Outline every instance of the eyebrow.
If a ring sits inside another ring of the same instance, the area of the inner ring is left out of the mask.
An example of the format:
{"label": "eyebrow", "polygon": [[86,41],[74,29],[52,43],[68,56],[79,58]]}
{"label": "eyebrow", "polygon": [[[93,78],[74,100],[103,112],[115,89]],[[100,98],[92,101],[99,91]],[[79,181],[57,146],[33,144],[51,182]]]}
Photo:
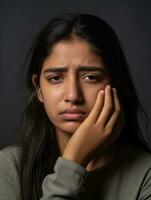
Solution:
{"label": "eyebrow", "polygon": [[[78,71],[96,71],[105,72],[104,67],[102,69],[102,66],[98,67],[92,66],[80,66],[78,69]],[[66,67],[52,67],[45,69],[43,73],[56,72],[67,72],[68,70],[68,68]]]}

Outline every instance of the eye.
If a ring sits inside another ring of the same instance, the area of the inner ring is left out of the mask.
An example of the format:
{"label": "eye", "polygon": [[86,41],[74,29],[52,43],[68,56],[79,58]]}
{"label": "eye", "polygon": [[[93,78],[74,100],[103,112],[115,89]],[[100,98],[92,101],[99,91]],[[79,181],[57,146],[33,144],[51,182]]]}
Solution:
{"label": "eye", "polygon": [[101,80],[101,79],[100,75],[88,74],[87,74],[83,76],[83,78],[89,81],[93,82],[97,82],[97,81]]}
{"label": "eye", "polygon": [[58,83],[62,81],[63,79],[61,76],[57,75],[53,76],[47,78],[48,80],[49,81],[53,83]]}

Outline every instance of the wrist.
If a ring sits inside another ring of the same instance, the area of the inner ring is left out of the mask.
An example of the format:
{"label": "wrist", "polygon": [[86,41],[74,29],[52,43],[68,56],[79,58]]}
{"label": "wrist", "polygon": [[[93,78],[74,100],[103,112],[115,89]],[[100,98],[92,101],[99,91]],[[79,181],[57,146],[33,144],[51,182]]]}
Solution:
{"label": "wrist", "polygon": [[65,154],[63,154],[62,157],[68,160],[70,160],[76,163],[77,163],[82,166],[86,168],[87,164],[87,162],[82,160],[83,159],[77,158],[77,157]]}

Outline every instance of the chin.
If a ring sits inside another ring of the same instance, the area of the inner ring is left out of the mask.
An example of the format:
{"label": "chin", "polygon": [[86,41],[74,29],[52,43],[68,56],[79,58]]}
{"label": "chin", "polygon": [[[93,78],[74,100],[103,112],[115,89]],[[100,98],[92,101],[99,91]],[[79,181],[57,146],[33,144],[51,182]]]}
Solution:
{"label": "chin", "polygon": [[77,129],[81,124],[81,122],[73,121],[67,121],[69,122],[65,122],[62,126],[58,127],[61,131],[72,135],[73,134],[74,134]]}

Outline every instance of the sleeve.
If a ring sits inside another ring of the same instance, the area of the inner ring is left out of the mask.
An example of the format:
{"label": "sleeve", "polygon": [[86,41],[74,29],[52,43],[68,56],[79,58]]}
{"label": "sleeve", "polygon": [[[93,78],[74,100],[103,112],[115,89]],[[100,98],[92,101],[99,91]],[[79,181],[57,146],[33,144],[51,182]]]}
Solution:
{"label": "sleeve", "polygon": [[138,200],[151,200],[151,169],[149,169],[144,178],[144,180],[141,187],[139,194]]}
{"label": "sleeve", "polygon": [[68,199],[73,200],[78,200],[79,198],[79,194],[85,190],[84,188],[84,184],[87,176],[88,175],[88,171],[82,166],[77,163],[74,162],[66,159],[60,156],[58,158],[54,167],[54,173],[46,176],[42,184],[43,196],[41,199],[42,200],[64,200]]}
{"label": "sleeve", "polygon": [[20,188],[19,177],[18,172],[15,165],[15,160],[12,159],[10,155],[1,151],[0,152],[0,199],[3,200],[16,200],[20,199]]}

